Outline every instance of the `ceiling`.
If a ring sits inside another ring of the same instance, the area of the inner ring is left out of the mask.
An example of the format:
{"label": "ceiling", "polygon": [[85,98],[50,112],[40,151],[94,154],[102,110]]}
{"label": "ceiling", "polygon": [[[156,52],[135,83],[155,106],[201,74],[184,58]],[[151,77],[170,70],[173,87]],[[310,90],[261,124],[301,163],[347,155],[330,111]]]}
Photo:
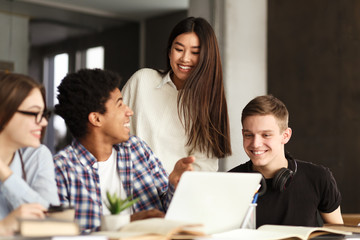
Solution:
{"label": "ceiling", "polygon": [[9,13],[24,16],[30,18],[30,41],[33,46],[45,45],[71,37],[101,31],[108,28],[119,26],[128,22],[141,21],[145,19],[187,9],[189,4],[189,0],[0,0],[0,12]]}

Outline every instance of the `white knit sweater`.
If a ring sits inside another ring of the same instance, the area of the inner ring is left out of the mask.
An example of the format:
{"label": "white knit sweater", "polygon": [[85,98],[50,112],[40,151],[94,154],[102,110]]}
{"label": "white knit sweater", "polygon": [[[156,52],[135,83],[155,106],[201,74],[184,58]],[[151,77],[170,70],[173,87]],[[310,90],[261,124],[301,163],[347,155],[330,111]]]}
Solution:
{"label": "white knit sweater", "polygon": [[186,146],[188,138],[185,134],[185,130],[179,118],[177,108],[177,99],[178,91],[170,78],[169,73],[164,77],[155,70],[151,69],[141,69],[135,73],[127,82],[122,91],[124,102],[135,112],[131,119],[131,133],[140,137],[149,145],[155,154],[160,160],[168,173],[172,171],[176,162],[183,157],[194,156],[196,160],[193,166],[195,171],[218,171],[218,158],[206,158],[206,154],[196,151],[191,152],[189,147]]}

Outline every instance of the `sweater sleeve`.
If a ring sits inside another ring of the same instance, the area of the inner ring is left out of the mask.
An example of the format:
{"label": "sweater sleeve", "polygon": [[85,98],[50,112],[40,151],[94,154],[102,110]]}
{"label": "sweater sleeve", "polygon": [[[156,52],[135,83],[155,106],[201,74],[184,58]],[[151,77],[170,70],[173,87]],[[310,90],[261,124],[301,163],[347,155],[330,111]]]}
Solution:
{"label": "sweater sleeve", "polygon": [[39,203],[45,207],[49,207],[49,204],[58,205],[59,201],[57,193],[57,189],[55,179],[54,165],[52,156],[49,150],[43,145],[38,148],[26,148],[22,154],[26,176],[26,181],[20,176],[16,174],[13,174],[2,184],[3,192],[7,199],[14,209],[25,203]]}
{"label": "sweater sleeve", "polygon": [[195,162],[193,164],[194,171],[210,171],[208,172],[218,171],[218,158],[214,157],[207,157],[206,154],[202,154],[202,153],[197,152],[192,154],[195,158]]}

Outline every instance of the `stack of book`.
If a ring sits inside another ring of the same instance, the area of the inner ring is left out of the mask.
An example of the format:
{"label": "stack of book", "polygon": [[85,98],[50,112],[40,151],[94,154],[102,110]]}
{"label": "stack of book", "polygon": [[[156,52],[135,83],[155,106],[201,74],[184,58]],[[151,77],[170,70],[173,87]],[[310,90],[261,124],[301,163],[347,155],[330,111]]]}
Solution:
{"label": "stack of book", "polygon": [[20,219],[20,235],[26,237],[40,237],[63,236],[74,236],[80,234],[79,226],[74,220],[75,212],[73,208],[65,208],[61,206],[54,206],[49,208],[45,219]]}

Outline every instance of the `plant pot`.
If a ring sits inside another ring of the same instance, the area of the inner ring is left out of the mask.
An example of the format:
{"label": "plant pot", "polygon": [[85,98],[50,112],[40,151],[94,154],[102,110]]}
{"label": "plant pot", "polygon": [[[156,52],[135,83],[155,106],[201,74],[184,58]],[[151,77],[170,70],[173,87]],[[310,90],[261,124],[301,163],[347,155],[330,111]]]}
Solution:
{"label": "plant pot", "polygon": [[129,223],[130,223],[130,215],[128,214],[120,214],[116,215],[103,215],[101,218],[101,230],[104,231],[116,231],[120,229],[123,226]]}

